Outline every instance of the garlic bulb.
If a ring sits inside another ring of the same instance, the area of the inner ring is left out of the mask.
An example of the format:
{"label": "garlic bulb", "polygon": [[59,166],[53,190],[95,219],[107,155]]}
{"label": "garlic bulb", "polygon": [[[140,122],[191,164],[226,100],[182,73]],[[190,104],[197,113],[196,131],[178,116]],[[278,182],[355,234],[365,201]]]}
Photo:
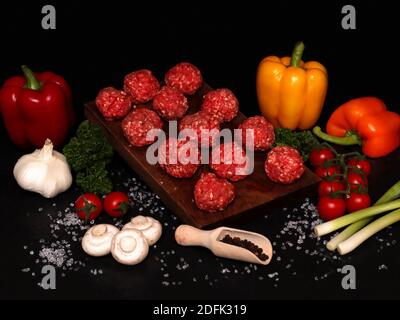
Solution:
{"label": "garlic bulb", "polygon": [[52,142],[48,139],[47,139],[42,149],[35,150],[33,153],[22,156],[15,165],[13,173],[16,180],[20,187],[26,190],[38,193],[47,198],[51,198],[68,189],[72,183],[71,171],[64,155],[54,150]]}

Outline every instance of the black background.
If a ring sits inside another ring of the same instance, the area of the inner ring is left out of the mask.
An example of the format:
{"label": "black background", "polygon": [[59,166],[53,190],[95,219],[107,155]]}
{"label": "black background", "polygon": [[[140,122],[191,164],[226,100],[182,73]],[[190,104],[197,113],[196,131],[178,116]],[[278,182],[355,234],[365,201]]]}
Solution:
{"label": "black background", "polygon": [[[330,2],[292,1],[251,1],[225,2],[185,1],[172,3],[110,2],[41,2],[1,5],[0,18],[1,41],[0,82],[18,73],[20,64],[26,64],[36,71],[51,70],[64,76],[73,88],[75,107],[79,115],[83,116],[83,103],[94,98],[100,88],[110,85],[122,87],[123,75],[140,68],[151,68],[159,78],[173,65],[183,60],[191,61],[200,68],[206,81],[213,87],[227,87],[233,90],[241,102],[241,111],[247,115],[258,114],[254,80],[258,62],[266,55],[289,55],[296,40],[302,40],[306,43],[305,59],[321,61],[329,71],[329,92],[320,122],[322,126],[334,108],[351,98],[368,95],[381,97],[391,110],[399,110],[398,75],[400,71],[397,40],[399,22],[393,1]],[[315,268],[309,260],[299,264],[303,272],[299,278],[274,290],[265,285],[251,282],[226,283],[215,289],[205,286],[170,289],[160,288],[159,281],[152,283],[150,272],[142,271],[137,277],[148,278],[149,284],[132,291],[127,283],[121,287],[115,281],[123,281],[128,271],[117,272],[105,282],[88,280],[85,275],[76,275],[61,289],[51,293],[40,290],[20,274],[22,254],[18,253],[24,240],[39,236],[39,226],[27,226],[22,213],[44,201],[38,196],[19,191],[12,177],[12,168],[21,153],[12,146],[1,126],[1,141],[2,150],[0,160],[2,209],[1,246],[5,257],[0,259],[2,271],[0,296],[8,298],[68,298],[72,297],[125,298],[363,298],[399,298],[399,260],[395,248],[389,249],[382,255],[377,255],[371,243],[353,255],[353,263],[362,267],[360,278],[364,280],[356,292],[344,292],[338,285],[339,277],[334,277],[322,283],[315,283],[306,275]],[[398,153],[375,162],[377,168],[372,179],[371,192],[375,198],[399,178]],[[43,30],[41,26],[41,9],[44,4],[54,4],[57,10],[57,30]],[[357,30],[343,30],[341,26],[343,4],[354,4],[357,14]],[[376,273],[376,263],[392,264],[387,273]],[[113,164],[114,168],[125,168],[123,161],[117,157]],[[256,231],[259,221],[245,226]],[[283,217],[276,216],[276,225],[282,224]],[[67,195],[59,201],[71,202]]]}

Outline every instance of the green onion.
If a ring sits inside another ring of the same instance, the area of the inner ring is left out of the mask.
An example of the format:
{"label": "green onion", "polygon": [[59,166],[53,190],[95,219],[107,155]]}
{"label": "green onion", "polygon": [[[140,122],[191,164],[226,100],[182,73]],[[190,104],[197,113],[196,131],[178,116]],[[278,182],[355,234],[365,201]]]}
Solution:
{"label": "green onion", "polygon": [[396,210],[378,219],[371,223],[360,231],[359,231],[343,242],[339,243],[337,248],[339,253],[342,255],[346,254],[350,252],[356,248],[361,244],[367,239],[376,233],[394,223],[400,220],[400,210]]}
{"label": "green onion", "polygon": [[[328,250],[334,251],[340,243],[344,241],[361,229],[366,225],[373,220],[373,217],[369,217],[358,221],[352,224],[345,229],[338,235],[333,238],[328,242],[326,246]],[[386,191],[386,193],[380,198],[379,198],[375,205],[386,203],[400,197],[400,181],[399,181]]]}
{"label": "green onion", "polygon": [[336,249],[339,244],[347,239],[361,229],[371,221],[373,220],[373,217],[367,217],[369,218],[365,218],[353,223],[336,236],[329,241],[326,246],[328,250],[332,251],[336,250]]}
{"label": "green onion", "polygon": [[383,196],[379,199],[378,200],[375,204],[380,204],[388,202],[400,197],[400,179],[398,182],[394,184],[391,188],[387,190]]}
{"label": "green onion", "polygon": [[400,208],[400,200],[395,200],[390,202],[379,205],[374,206],[354,212],[352,213],[333,220],[319,225],[314,228],[314,231],[317,236],[322,236],[360,220],[369,217],[391,210]]}

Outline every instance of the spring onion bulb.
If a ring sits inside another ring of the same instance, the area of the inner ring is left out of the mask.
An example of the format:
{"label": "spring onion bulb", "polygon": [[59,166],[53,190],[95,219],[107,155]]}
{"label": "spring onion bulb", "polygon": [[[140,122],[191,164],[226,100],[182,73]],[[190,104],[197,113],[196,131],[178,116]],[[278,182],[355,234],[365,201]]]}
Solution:
{"label": "spring onion bulb", "polygon": [[396,210],[376,220],[365,227],[361,230],[352,235],[351,237],[344,241],[338,244],[337,248],[339,253],[342,255],[346,254],[352,251],[365,241],[367,239],[376,233],[394,223],[400,220],[400,210]]}
{"label": "spring onion bulb", "polygon": [[342,242],[346,240],[370,222],[374,218],[370,217],[369,218],[365,218],[353,223],[336,236],[329,241],[326,246],[328,250],[333,251],[337,249],[338,245]]}
{"label": "spring onion bulb", "polygon": [[[342,231],[341,233],[333,238],[328,242],[326,246],[328,250],[333,251],[337,248],[338,244],[346,240],[366,225],[373,220],[373,216],[368,218],[365,218],[356,222],[355,222]],[[400,181],[399,181],[384,193],[385,194],[379,198],[375,205],[386,203],[400,197]]]}

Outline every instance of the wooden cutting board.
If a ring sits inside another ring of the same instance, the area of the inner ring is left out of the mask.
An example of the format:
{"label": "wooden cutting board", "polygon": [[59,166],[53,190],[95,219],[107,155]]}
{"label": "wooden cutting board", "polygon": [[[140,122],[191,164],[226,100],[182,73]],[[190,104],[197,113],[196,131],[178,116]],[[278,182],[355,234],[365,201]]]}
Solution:
{"label": "wooden cutting board", "polygon": [[[140,177],[183,222],[199,228],[209,228],[228,223],[236,219],[249,218],[257,214],[267,214],[269,209],[276,208],[279,204],[283,206],[295,198],[304,197],[315,191],[319,178],[307,168],[302,177],[296,182],[290,185],[283,185],[272,182],[267,177],[264,170],[264,164],[266,157],[266,152],[256,152],[254,159],[255,161],[253,174],[245,179],[234,183],[237,195],[233,203],[229,205],[225,211],[218,213],[209,213],[199,210],[196,206],[193,199],[193,189],[196,182],[199,178],[201,172],[210,169],[205,164],[196,172],[195,176],[189,179],[179,179],[171,177],[164,172],[160,167],[151,165],[146,160],[146,147],[139,148],[130,146],[123,134],[120,121],[107,122],[98,111],[94,102],[90,102],[85,105],[85,116],[91,121],[99,125],[114,148]],[[189,98],[189,114],[197,112],[200,108],[203,95],[212,89],[206,83],[194,96]],[[240,112],[236,118],[224,127],[233,129],[237,127],[246,117]]]}

